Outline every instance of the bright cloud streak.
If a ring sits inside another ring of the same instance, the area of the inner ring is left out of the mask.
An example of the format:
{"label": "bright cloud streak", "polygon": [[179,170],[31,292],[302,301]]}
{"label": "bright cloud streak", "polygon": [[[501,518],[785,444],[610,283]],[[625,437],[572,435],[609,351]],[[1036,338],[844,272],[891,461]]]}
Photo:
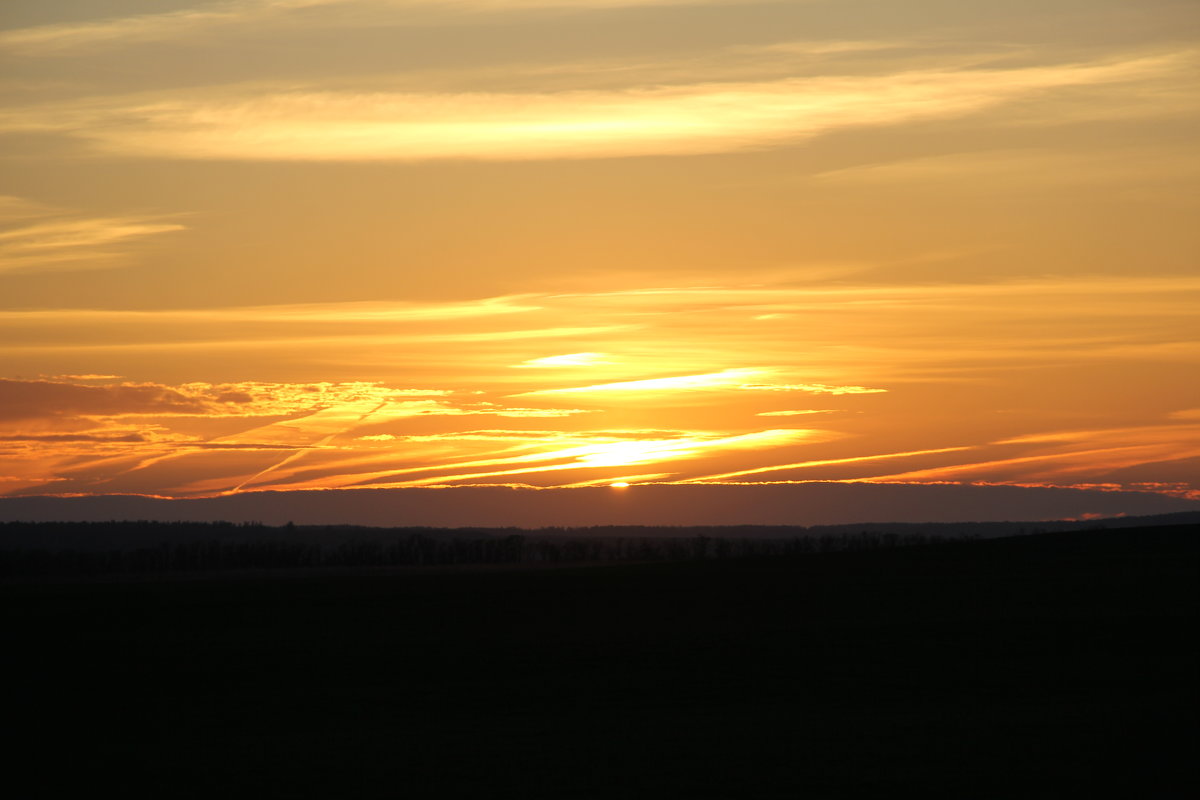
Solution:
{"label": "bright cloud streak", "polygon": [[550,368],[592,366],[610,363],[604,360],[604,355],[600,353],[584,352],[531,359],[515,366],[519,368]]}
{"label": "bright cloud streak", "polygon": [[740,387],[746,379],[764,374],[766,370],[754,369],[731,369],[716,373],[627,381],[571,388],[538,390],[525,395],[543,395],[612,392],[651,392],[681,390],[704,390]]}
{"label": "bright cloud streak", "polygon": [[966,446],[934,449],[851,457],[847,458],[809,461],[740,470],[694,478],[683,482],[719,482],[744,476],[778,471],[874,461],[934,454],[939,454],[967,450]]}
{"label": "bright cloud streak", "polygon": [[545,395],[587,393],[684,391],[732,389],[742,391],[787,392],[797,391],[817,394],[869,394],[886,392],[886,389],[855,386],[836,386],[825,384],[784,384],[757,382],[745,382],[750,378],[770,374],[775,371],[768,369],[739,368],[726,370],[716,373],[627,381],[571,388],[540,390],[523,394],[530,395]]}
{"label": "bright cloud streak", "polygon": [[827,413],[833,413],[833,409],[819,409],[815,410],[809,409],[803,410],[782,410],[776,411],[758,412],[757,416],[796,416]]}
{"label": "bright cloud streak", "polygon": [[[138,240],[155,235],[186,230],[185,226],[177,223],[137,217],[111,217],[91,218],[76,216],[19,197],[0,197],[0,221],[22,220],[26,223],[0,232],[0,273],[93,268],[120,265],[128,257],[127,247]],[[36,222],[25,221],[40,217]]]}
{"label": "bright cloud streak", "polygon": [[[634,439],[593,443],[512,457],[441,465],[435,468],[417,468],[372,474],[369,479],[355,481],[353,485],[369,485],[379,487],[406,487],[448,485],[496,477],[674,462],[705,457],[722,451],[753,450],[821,440],[828,437],[820,432],[794,429],[760,431],[725,437],[700,434],[670,439]],[[386,479],[404,473],[426,472],[433,470],[457,470],[501,464],[523,464],[510,469],[460,473],[395,482]],[[536,464],[545,461],[559,462],[552,464]]]}
{"label": "bright cloud streak", "polygon": [[[404,441],[444,445],[433,452],[439,455],[474,452],[485,455],[490,451],[471,447],[477,443],[506,443],[492,458],[455,458],[445,462],[360,471],[363,466],[377,466],[396,462],[396,454],[385,450],[366,457],[338,458],[326,464],[319,463],[302,470],[275,471],[273,488],[308,489],[335,486],[409,486],[444,485],[500,476],[552,474],[559,471],[604,470],[642,464],[665,463],[711,458],[722,453],[751,452],[761,449],[809,444],[836,438],[826,432],[796,429],[781,429],[731,435],[697,432],[676,432],[669,438],[649,437],[638,432],[569,434],[545,432],[523,438],[522,432],[509,432],[502,436],[484,434],[451,435],[431,437],[405,437]],[[192,492],[220,489],[220,485],[209,483],[188,487]],[[320,454],[311,452],[307,461],[319,460]],[[483,467],[505,467],[498,470],[473,471]],[[397,481],[402,476],[423,475],[427,477],[415,477]],[[285,460],[291,464],[299,459],[290,457]],[[373,441],[394,443],[394,439]],[[559,485],[561,480],[552,480],[552,485]]]}
{"label": "bright cloud streak", "polygon": [[208,323],[255,322],[275,323],[298,322],[422,322],[525,313],[539,310],[540,306],[523,297],[498,297],[464,302],[426,303],[366,301],[193,309],[131,310],[88,309],[0,311],[0,321],[6,320],[54,323],[84,322],[91,325],[123,322],[151,325],[186,323]]}
{"label": "bright cloud streak", "polygon": [[[1067,475],[1086,473],[1094,474],[1127,467],[1200,457],[1200,447],[1187,449],[1166,445],[1129,445],[1117,447],[1080,449],[1069,452],[1047,453],[1003,459],[959,464],[870,477],[872,482],[898,482],[964,480],[996,480],[1008,468],[1018,468],[1019,473],[1045,480],[1060,479]],[[1029,467],[1040,468],[1031,472]]]}
{"label": "bright cloud streak", "polygon": [[0,130],[61,132],[88,141],[99,152],[126,156],[194,159],[329,160],[526,159],[619,157],[716,153],[777,146],[840,129],[959,117],[1056,89],[1153,79],[1185,70],[1191,56],[1175,54],[1118,61],[1011,69],[907,72],[890,75],[795,78],[753,83],[719,83],[603,91],[504,94],[480,93],[451,95],[309,91],[238,96],[236,88],[215,92],[215,96],[117,97],[64,107],[29,107],[0,116]]}
{"label": "bright cloud streak", "polygon": [[887,389],[858,386],[838,386],[826,384],[786,384],[754,383],[752,384],[741,384],[738,388],[751,391],[799,391],[814,394],[844,395],[849,394],[868,394],[885,393]]}

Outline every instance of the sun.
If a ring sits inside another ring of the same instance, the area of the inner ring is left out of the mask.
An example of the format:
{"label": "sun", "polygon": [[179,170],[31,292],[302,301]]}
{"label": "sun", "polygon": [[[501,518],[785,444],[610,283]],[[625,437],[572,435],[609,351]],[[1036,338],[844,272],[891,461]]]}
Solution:
{"label": "sun", "polygon": [[629,482],[622,481],[618,481],[610,484],[610,488],[626,488],[630,486]]}

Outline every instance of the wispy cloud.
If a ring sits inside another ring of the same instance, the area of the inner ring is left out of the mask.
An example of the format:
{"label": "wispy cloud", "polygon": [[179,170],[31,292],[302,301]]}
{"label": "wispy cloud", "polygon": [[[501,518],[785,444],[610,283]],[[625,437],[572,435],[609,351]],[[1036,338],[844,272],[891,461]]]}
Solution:
{"label": "wispy cloud", "polygon": [[[734,5],[765,1],[761,0],[228,0],[193,8],[88,21],[42,25],[0,32],[0,48],[28,56],[67,55],[79,50],[175,40],[216,29],[286,23],[293,26],[366,25],[393,25],[429,21],[430,14],[442,13],[441,22],[452,21],[454,15],[484,12],[497,13],[551,9],[614,9],[644,6]],[[326,6],[344,6],[350,13],[343,16],[305,13]]]}
{"label": "wispy cloud", "polygon": [[1038,480],[1044,481],[1061,480],[1082,475],[1101,476],[1108,472],[1135,466],[1200,457],[1200,446],[1182,449],[1176,444],[1154,444],[1101,448],[1089,448],[959,464],[869,477],[872,482],[901,482],[982,481],[1003,482],[1006,477],[1011,482]]}
{"label": "wispy cloud", "polygon": [[[702,458],[728,451],[752,451],[826,440],[837,436],[827,432],[797,429],[780,429],[729,435],[699,432],[682,433],[666,438],[652,438],[637,434],[618,436],[610,434],[565,434],[549,440],[535,439],[536,451],[494,458],[453,461],[449,463],[359,474],[343,473],[317,480],[332,480],[341,486],[367,486],[392,488],[457,484],[495,477],[595,470],[619,469],[635,465],[677,462]],[[481,467],[505,467],[501,469],[477,469]],[[424,477],[400,477],[427,473]],[[552,480],[549,485],[561,485],[561,481]]]}
{"label": "wispy cloud", "polygon": [[[446,303],[356,303],[146,311],[45,310],[0,311],[0,352],[10,359],[37,358],[43,369],[120,371],[126,354],[222,352],[226,360],[254,360],[269,352],[311,364],[397,364],[401,348],[406,371],[428,385],[471,379],[506,395],[615,397],[660,389],[680,395],[740,395],[786,398],[790,392],[839,396],[882,394],[896,379],[948,377],[946,370],[981,371],[1004,366],[1120,361],[1191,362],[1199,352],[1193,312],[1200,295],[1200,278],[1180,276],[1058,278],[912,285],[854,283],[805,285],[771,283],[566,295],[528,295]],[[754,412],[787,410],[793,401],[756,408]],[[545,355],[553,341],[563,342],[562,356]]]}
{"label": "wispy cloud", "polygon": [[1094,480],[1139,466],[1200,458],[1200,425],[1186,422],[1179,424],[1150,425],[1103,429],[1058,431],[1025,435],[997,441],[993,445],[1013,447],[1021,445],[1025,451],[1018,455],[970,461],[905,472],[871,476],[870,480],[880,482],[940,481],[1041,482],[1068,483],[1089,475]]}
{"label": "wispy cloud", "polygon": [[[186,226],[152,217],[84,217],[20,198],[8,196],[0,198],[0,223],[9,222],[10,226],[0,232],[0,272],[15,272],[82,269],[119,265],[129,256],[131,246],[138,241],[154,235],[184,230]],[[11,223],[18,220],[23,223],[13,227]]]}
{"label": "wispy cloud", "polygon": [[825,384],[793,384],[753,381],[749,380],[771,374],[777,370],[762,368],[739,368],[713,373],[633,380],[592,385],[579,387],[539,390],[522,394],[529,395],[582,394],[603,393],[649,393],[677,391],[694,391],[713,390],[806,392],[816,394],[865,394],[886,392],[886,389],[857,386],[836,386]]}
{"label": "wispy cloud", "polygon": [[585,367],[609,364],[604,358],[604,354],[588,352],[583,352],[530,359],[513,366],[517,368],[529,368],[548,369],[570,367]]}
{"label": "wispy cloud", "polygon": [[446,400],[413,398],[440,398],[450,393],[447,389],[391,389],[376,382],[319,382],[298,384],[247,382],[217,384],[198,382],[175,385],[147,382],[95,382],[107,376],[63,376],[59,379],[31,381],[0,379],[0,420],[57,419],[144,416],[265,417],[304,413],[312,415],[321,410],[363,406],[394,405],[415,414],[445,407],[454,413],[455,406]]}
{"label": "wispy cloud", "polygon": [[223,324],[242,322],[258,323],[321,322],[347,323],[352,322],[366,323],[429,322],[526,313],[540,310],[541,306],[534,295],[487,297],[481,300],[417,303],[411,302],[356,301],[339,303],[313,303],[260,306],[231,306],[212,308],[135,310],[113,309],[43,309],[12,311],[0,309],[0,320],[26,320],[55,324],[82,322],[91,325],[133,323],[159,326],[184,323]]}
{"label": "wispy cloud", "polygon": [[804,409],[802,410],[781,410],[775,411],[759,412],[756,416],[797,416],[814,414],[833,413],[833,409]]}
{"label": "wispy cloud", "polygon": [[[352,452],[396,440],[396,436],[359,436],[366,426],[397,425],[409,420],[464,417],[510,419],[551,419],[587,413],[583,410],[551,407],[531,408],[481,400],[472,393],[454,397],[449,390],[392,388],[371,382],[292,384],[247,382],[224,384],[83,383],[61,379],[32,381],[0,380],[0,460],[13,472],[27,476],[25,486],[68,477],[77,487],[156,484],[156,473],[172,474],[165,466],[179,462],[220,464],[223,477],[199,481],[215,490],[228,490],[293,474],[312,460],[314,453]],[[243,467],[273,453],[275,461],[246,473]],[[531,443],[514,432],[502,447]],[[394,464],[396,453],[388,452],[384,459]]]}
{"label": "wispy cloud", "polygon": [[112,416],[132,414],[206,414],[215,412],[217,407],[212,398],[199,396],[171,387],[155,384],[122,384],[102,386],[83,385],[45,381],[0,380],[0,420],[14,420],[78,416]]}
{"label": "wispy cloud", "polygon": [[539,390],[523,394],[533,395],[575,394],[605,392],[653,392],[683,390],[706,390],[738,387],[747,379],[763,374],[764,370],[754,369],[731,369],[715,373],[667,377],[616,382],[569,388]]}
{"label": "wispy cloud", "polygon": [[27,56],[49,56],[69,54],[77,50],[106,46],[119,46],[175,39],[220,26],[258,24],[292,12],[323,5],[343,4],[350,0],[228,0],[199,7],[171,11],[86,21],[58,23],[0,31],[0,48]]}
{"label": "wispy cloud", "polygon": [[11,195],[0,195],[0,222],[7,223],[18,220],[41,217],[52,216],[61,212],[53,207],[30,199]]}
{"label": "wispy cloud", "polygon": [[127,254],[105,248],[110,245],[161,233],[183,230],[184,226],[176,224],[150,223],[131,218],[99,218],[42,223],[0,233],[0,271],[10,272],[51,268],[83,268],[96,262],[109,262]]}
{"label": "wispy cloud", "polygon": [[869,394],[886,393],[888,389],[850,385],[842,386],[817,383],[795,384],[752,383],[738,385],[739,389],[750,391],[796,391],[814,394],[845,395],[850,394]]}
{"label": "wispy cloud", "polygon": [[887,460],[961,451],[969,449],[968,447],[951,447],[911,451],[808,461],[738,470],[692,478],[682,482],[723,482],[731,479],[771,472],[790,471],[835,465],[854,464],[882,460]]}
{"label": "wispy cloud", "polygon": [[1093,150],[1089,152],[1067,152],[1032,149],[1014,149],[932,156],[887,163],[858,166],[821,173],[811,177],[822,184],[861,187],[904,187],[946,184],[976,186],[991,193],[1003,186],[1037,184],[1075,187],[1113,184],[1144,183],[1150,181],[1193,181],[1200,175],[1200,156],[1190,147],[1171,148],[1159,144],[1150,151],[1127,148]]}
{"label": "wispy cloud", "polygon": [[[674,386],[778,394],[798,392],[838,395],[879,393],[889,376],[917,366],[1023,364],[1112,359],[1186,360],[1196,356],[1194,309],[1200,294],[1200,278],[1182,275],[1135,278],[1084,277],[912,285],[853,284],[805,286],[771,283],[616,293],[537,295],[451,303],[357,303],[151,311],[36,310],[0,312],[0,351],[10,354],[232,351],[274,351],[351,360],[366,352],[375,360],[392,348],[412,345],[405,362],[434,368],[451,358],[458,366],[486,371],[488,381],[510,385],[509,395],[532,392],[609,393],[634,392]],[[550,340],[567,340],[565,357],[545,355]],[[560,364],[559,369],[511,369],[514,364]],[[747,366],[747,352],[764,366]],[[605,353],[599,361],[584,353]]]}
{"label": "wispy cloud", "polygon": [[404,333],[378,334],[355,330],[334,331],[323,335],[304,333],[261,335],[209,332],[219,338],[197,338],[194,331],[178,339],[153,342],[135,342],[83,343],[72,345],[57,343],[0,345],[0,350],[20,351],[25,350],[37,351],[76,350],[123,352],[128,351],[162,352],[176,350],[183,352],[201,350],[236,350],[243,349],[270,350],[306,348],[314,352],[321,350],[344,350],[350,343],[362,347],[398,347],[408,345],[516,342],[557,338],[577,338],[609,334],[627,330],[629,326],[597,326],[593,327],[554,327],[507,330],[485,333],[468,332],[454,333]]}
{"label": "wispy cloud", "polygon": [[201,93],[101,98],[71,104],[17,109],[0,117],[0,130],[56,132],[86,141],[98,152],[125,156],[187,159],[344,161],[458,159],[526,160],[718,153],[779,146],[842,129],[962,117],[1006,103],[1063,88],[1144,81],[1186,70],[1191,56],[1174,54],[1122,60],[1007,69],[921,70],[887,74],[782,79],[756,82],[706,83],[594,91],[448,94],[326,91],[246,92],[232,86]]}
{"label": "wispy cloud", "polygon": [[66,442],[131,443],[129,442],[147,442],[147,438],[140,432],[125,433],[112,433],[86,434],[36,434],[0,435],[0,441],[9,442],[38,442],[58,444]]}
{"label": "wispy cloud", "polygon": [[[1183,277],[1045,279],[975,284],[889,285],[860,284],[697,286],[586,294],[546,294],[447,304],[320,304],[307,322],[303,307],[136,312],[9,311],[0,315],[6,358],[34,349],[44,370],[50,345],[64,353],[59,378],[0,385],[0,410],[11,472],[78,491],[141,491],[183,495],[256,488],[464,484],[515,476],[541,486],[612,481],[628,475],[671,473],[670,480],[812,479],[1079,483],[1110,473],[1113,481],[1181,480],[1198,447],[1189,370],[1197,347],[1193,315],[1200,279]],[[368,358],[377,359],[372,375],[406,375],[399,387],[383,381],[146,383],[105,377],[125,368],[129,354],[204,353],[262,370],[261,352],[274,347],[284,370],[328,375],[329,363],[353,375]],[[1123,399],[1136,385],[1116,387],[1101,366],[1119,360],[1154,387],[1159,425],[1135,425]],[[766,417],[823,428],[777,434],[755,430]],[[578,338],[552,350],[548,336],[565,320]],[[796,403],[803,396],[838,405],[837,415]],[[883,459],[913,458],[902,472],[880,469]],[[223,347],[201,345],[216,327],[225,337]],[[477,430],[482,419],[515,430]],[[665,413],[681,431],[659,431]]]}

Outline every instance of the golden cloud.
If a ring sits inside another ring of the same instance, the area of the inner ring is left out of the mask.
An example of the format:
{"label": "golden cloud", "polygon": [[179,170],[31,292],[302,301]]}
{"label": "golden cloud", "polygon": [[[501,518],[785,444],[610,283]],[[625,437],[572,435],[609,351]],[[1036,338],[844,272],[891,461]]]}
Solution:
{"label": "golden cloud", "polygon": [[856,75],[555,92],[442,94],[298,90],[272,94],[227,87],[200,92],[90,99],[73,104],[20,108],[0,117],[0,130],[58,132],[87,141],[96,151],[130,157],[242,160],[368,161],[377,160],[598,158],[718,153],[780,146],[837,130],[961,117],[1057,89],[1152,80],[1178,74],[1193,60],[1191,54],[1171,54],[1121,60],[1005,69],[919,70],[880,75]]}

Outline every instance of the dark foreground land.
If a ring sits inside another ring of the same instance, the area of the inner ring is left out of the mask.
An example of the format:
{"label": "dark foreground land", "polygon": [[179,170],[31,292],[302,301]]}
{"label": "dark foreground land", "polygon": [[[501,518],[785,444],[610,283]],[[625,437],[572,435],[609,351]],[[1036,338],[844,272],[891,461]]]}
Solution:
{"label": "dark foreground land", "polygon": [[8,797],[64,797],[69,789],[128,797],[642,797],[817,798],[917,796],[953,798],[1193,797],[1196,788],[1197,580],[1200,526],[1179,526],[1071,532],[869,551],[592,567],[422,568],[366,574],[140,576],[129,580],[49,579],[4,585],[7,677],[6,729],[21,741],[6,752]]}

